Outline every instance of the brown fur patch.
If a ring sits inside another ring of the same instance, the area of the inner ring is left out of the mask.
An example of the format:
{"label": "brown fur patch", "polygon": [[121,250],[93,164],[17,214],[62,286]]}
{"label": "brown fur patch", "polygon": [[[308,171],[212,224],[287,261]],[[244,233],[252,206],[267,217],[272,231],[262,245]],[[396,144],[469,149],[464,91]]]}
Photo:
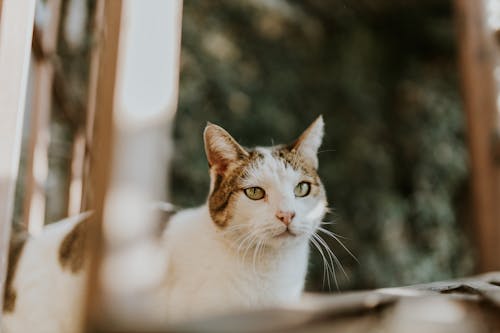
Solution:
{"label": "brown fur patch", "polygon": [[283,160],[283,162],[289,165],[296,170],[301,170],[306,176],[310,177],[309,181],[312,183],[311,193],[314,196],[320,194],[322,185],[321,184],[320,178],[315,167],[305,159],[294,149],[287,146],[277,146],[272,153],[274,157]]}
{"label": "brown fur patch", "polygon": [[274,157],[282,160],[293,168],[297,170],[302,170],[305,174],[310,176],[317,179],[318,175],[317,172],[313,165],[307,162],[307,160],[302,157],[297,151],[286,146],[279,146],[274,149],[272,153]]}
{"label": "brown fur patch", "polygon": [[315,167],[305,159],[294,149],[287,146],[278,146],[273,152],[273,156],[282,160],[293,168],[297,170],[302,170],[306,175],[310,176],[315,179],[319,179],[319,176]]}
{"label": "brown fur patch", "polygon": [[3,301],[3,312],[13,312],[15,308],[15,304],[17,296],[17,293],[12,286],[18,263],[23,251],[25,243],[28,237],[26,233],[21,233],[13,235],[11,239],[9,249],[8,265],[7,270],[7,274],[4,288]]}
{"label": "brown fur patch", "polygon": [[226,169],[224,173],[216,173],[212,176],[215,177],[214,182],[213,189],[209,196],[208,202],[211,218],[220,227],[225,227],[231,218],[232,204],[234,200],[234,194],[240,190],[240,184],[248,167],[263,157],[260,153],[255,151],[250,151],[248,156],[241,156],[238,160],[233,162],[231,166]]}
{"label": "brown fur patch", "polygon": [[73,229],[64,237],[59,248],[59,261],[62,267],[66,269],[70,269],[72,273],[76,273],[80,271],[83,267],[85,255],[85,242],[87,230],[87,225],[86,221],[82,221],[75,225]]}

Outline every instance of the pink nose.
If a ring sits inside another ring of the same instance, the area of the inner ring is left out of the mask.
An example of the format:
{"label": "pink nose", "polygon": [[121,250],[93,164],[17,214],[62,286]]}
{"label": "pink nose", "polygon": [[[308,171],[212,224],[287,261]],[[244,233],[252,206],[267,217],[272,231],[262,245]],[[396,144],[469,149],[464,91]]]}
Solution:
{"label": "pink nose", "polygon": [[280,210],[276,213],[276,217],[283,223],[287,226],[290,224],[295,216],[295,212],[284,212]]}

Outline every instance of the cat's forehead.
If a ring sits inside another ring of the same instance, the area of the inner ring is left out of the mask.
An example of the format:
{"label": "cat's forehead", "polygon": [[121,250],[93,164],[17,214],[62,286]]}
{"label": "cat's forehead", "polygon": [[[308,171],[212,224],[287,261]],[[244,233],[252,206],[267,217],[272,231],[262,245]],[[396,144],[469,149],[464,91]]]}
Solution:
{"label": "cat's forehead", "polygon": [[256,179],[279,180],[288,180],[295,181],[297,178],[306,177],[313,179],[317,177],[316,170],[311,166],[297,153],[288,149],[286,146],[276,146],[272,147],[257,147],[252,150],[253,154],[251,155],[255,156],[253,163],[250,163],[245,173],[245,175],[248,180]]}

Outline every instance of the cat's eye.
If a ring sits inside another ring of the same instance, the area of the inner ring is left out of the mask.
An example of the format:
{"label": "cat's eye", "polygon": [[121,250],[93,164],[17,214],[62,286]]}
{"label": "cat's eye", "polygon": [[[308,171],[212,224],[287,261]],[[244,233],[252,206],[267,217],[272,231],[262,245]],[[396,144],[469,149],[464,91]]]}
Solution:
{"label": "cat's eye", "polygon": [[296,197],[303,197],[307,196],[310,192],[311,188],[311,184],[308,182],[299,182],[301,183],[297,184],[294,190],[294,193]]}
{"label": "cat's eye", "polygon": [[244,192],[247,197],[253,200],[258,200],[263,199],[265,195],[265,191],[262,188],[258,187],[250,187],[245,189],[244,188]]}

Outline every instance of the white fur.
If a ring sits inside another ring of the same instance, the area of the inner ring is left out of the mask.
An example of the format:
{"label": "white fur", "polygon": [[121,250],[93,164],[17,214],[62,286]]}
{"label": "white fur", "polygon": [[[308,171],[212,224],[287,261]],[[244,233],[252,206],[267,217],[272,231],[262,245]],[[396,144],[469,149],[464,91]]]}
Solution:
{"label": "white fur", "polygon": [[15,311],[11,313],[2,313],[2,333],[22,333],[26,332],[47,333],[69,333],[76,332],[82,319],[82,312],[81,305],[84,293],[84,273],[74,274],[61,268],[58,257],[58,252],[61,241],[73,228],[75,224],[86,218],[89,214],[81,214],[47,226],[41,234],[28,240],[25,245],[18,263],[12,287],[17,291]]}

